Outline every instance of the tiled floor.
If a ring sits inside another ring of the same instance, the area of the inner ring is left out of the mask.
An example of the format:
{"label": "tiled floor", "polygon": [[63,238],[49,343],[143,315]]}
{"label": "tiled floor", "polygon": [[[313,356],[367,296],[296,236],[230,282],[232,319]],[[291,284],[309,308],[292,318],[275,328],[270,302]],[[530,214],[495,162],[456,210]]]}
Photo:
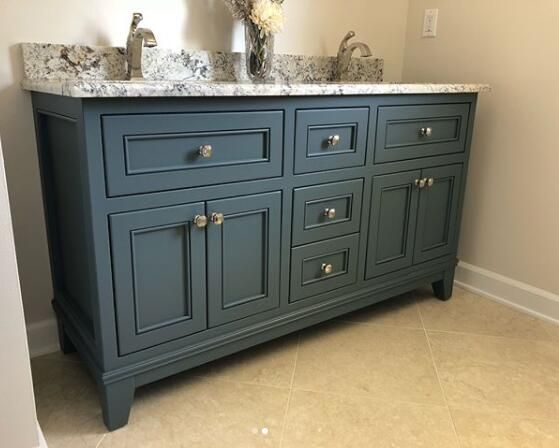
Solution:
{"label": "tiled floor", "polygon": [[32,361],[40,423],[51,448],[114,447],[167,447],[204,448],[297,447],[454,448],[520,448],[559,448],[559,328],[459,289],[450,302],[439,302],[426,288],[319,326],[140,389],[137,393],[129,426],[107,435],[102,424],[96,391],[76,356],[48,355]]}

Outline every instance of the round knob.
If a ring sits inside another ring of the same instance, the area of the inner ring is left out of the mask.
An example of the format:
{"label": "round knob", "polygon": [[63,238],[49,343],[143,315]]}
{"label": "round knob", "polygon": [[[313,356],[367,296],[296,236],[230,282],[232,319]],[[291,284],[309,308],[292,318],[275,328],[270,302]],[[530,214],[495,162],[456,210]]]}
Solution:
{"label": "round knob", "polygon": [[223,224],[224,220],[224,215],[221,213],[212,213],[211,218],[211,222],[216,225],[220,225]]}
{"label": "round knob", "polygon": [[416,179],[415,181],[415,185],[421,189],[425,188],[425,187],[427,183],[427,179],[425,178],[423,179]]}
{"label": "round knob", "polygon": [[432,187],[433,186],[435,182],[434,178],[429,178],[427,181],[427,185],[428,187]]}
{"label": "round knob", "polygon": [[206,216],[202,215],[196,215],[194,219],[194,224],[199,228],[205,228],[208,224],[208,219]]}
{"label": "round knob", "polygon": [[210,145],[201,145],[199,149],[199,155],[203,158],[211,158],[213,153],[213,147]]}
{"label": "round knob", "polygon": [[421,136],[428,137],[432,136],[433,131],[432,128],[428,127],[426,128],[421,128],[420,130],[420,134]]}
{"label": "round knob", "polygon": [[328,138],[328,145],[331,147],[338,145],[341,139],[339,135],[333,135]]}
{"label": "round knob", "polygon": [[333,271],[333,265],[328,263],[323,263],[321,267],[321,270],[323,274],[330,275]]}
{"label": "round knob", "polygon": [[324,216],[328,218],[329,219],[335,219],[336,217],[336,210],[333,208],[326,208],[324,211]]}

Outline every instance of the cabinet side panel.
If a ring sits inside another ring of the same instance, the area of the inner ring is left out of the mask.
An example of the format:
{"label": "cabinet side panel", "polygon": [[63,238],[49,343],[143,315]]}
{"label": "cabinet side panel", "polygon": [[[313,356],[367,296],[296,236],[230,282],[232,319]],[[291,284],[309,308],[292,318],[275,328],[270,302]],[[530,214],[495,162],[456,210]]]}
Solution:
{"label": "cabinet side panel", "polygon": [[43,175],[46,192],[46,210],[49,217],[49,232],[55,296],[61,298],[77,312],[87,326],[92,336],[92,302],[87,255],[88,257],[85,215],[85,205],[83,199],[83,177],[80,171],[78,126],[75,119],[38,110],[37,115]]}

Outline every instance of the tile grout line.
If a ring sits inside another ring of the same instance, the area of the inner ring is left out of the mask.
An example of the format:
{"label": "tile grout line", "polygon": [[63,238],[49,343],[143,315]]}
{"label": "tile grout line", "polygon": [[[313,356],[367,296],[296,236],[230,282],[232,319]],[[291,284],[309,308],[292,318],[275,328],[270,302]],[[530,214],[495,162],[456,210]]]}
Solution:
{"label": "tile grout line", "polygon": [[279,448],[282,448],[286,429],[287,425],[287,421],[288,413],[292,396],[296,369],[297,367],[297,363],[299,354],[299,350],[301,338],[301,333],[299,332],[297,336],[297,344],[293,369],[290,382],[289,393],[284,414],[283,420],[282,429],[279,442]]}
{"label": "tile grout line", "polygon": [[99,448],[107,435],[107,433],[104,433],[103,435],[96,445],[95,448]]}
{"label": "tile grout line", "polygon": [[446,406],[453,430],[457,444],[458,448],[462,446],[454,420],[446,395],[446,393],[442,385],[438,369],[435,361],[434,354],[432,348],[431,343],[423,318],[421,311],[421,307],[419,306],[419,302],[416,301],[417,308],[418,312],[423,328],[432,363],[443,398]]}

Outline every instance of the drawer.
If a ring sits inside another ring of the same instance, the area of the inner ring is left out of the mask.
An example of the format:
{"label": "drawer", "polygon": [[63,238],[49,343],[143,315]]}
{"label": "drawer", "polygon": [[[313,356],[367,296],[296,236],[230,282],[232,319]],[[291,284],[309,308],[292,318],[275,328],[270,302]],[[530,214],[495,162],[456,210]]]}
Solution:
{"label": "drawer", "polygon": [[293,302],[353,284],[357,281],[357,270],[359,235],[351,235],[292,249],[290,295],[290,301]]}
{"label": "drawer", "polygon": [[337,108],[335,109],[307,110],[296,111],[295,167],[295,173],[297,174],[352,167],[364,166],[368,132],[369,108]]}
{"label": "drawer", "polygon": [[363,179],[298,188],[294,192],[292,237],[294,245],[298,245],[358,232],[360,227],[363,185]]}
{"label": "drawer", "polygon": [[455,153],[465,152],[470,108],[470,104],[441,104],[439,105],[392,106],[379,107],[374,163],[382,163]]}
{"label": "drawer", "polygon": [[260,112],[236,112],[136,115],[115,115],[103,117],[105,163],[108,196],[115,196],[151,192],[280,176],[282,172],[283,126],[283,111],[264,111]]}

